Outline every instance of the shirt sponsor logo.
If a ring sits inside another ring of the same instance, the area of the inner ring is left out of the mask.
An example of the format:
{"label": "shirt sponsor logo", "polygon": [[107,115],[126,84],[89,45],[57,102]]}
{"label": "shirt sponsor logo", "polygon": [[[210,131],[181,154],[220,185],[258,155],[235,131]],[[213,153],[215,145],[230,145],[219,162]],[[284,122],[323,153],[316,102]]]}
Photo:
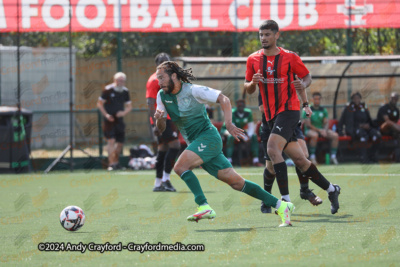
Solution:
{"label": "shirt sponsor logo", "polygon": [[264,83],[270,84],[268,83],[277,84],[284,83],[284,78],[266,78],[264,79]]}
{"label": "shirt sponsor logo", "polygon": [[173,103],[173,101],[171,101],[165,100],[166,103]]}

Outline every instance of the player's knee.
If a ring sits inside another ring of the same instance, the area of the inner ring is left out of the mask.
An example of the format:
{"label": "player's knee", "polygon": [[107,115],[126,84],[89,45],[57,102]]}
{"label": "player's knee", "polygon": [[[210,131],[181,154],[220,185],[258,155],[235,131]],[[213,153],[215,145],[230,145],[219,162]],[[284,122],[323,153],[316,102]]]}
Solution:
{"label": "player's knee", "polygon": [[273,146],[269,146],[268,148],[267,146],[267,153],[269,157],[270,157],[272,161],[274,161],[278,155],[279,154],[281,154],[281,152],[279,152],[277,148]]}
{"label": "player's knee", "polygon": [[240,179],[233,179],[228,182],[228,183],[231,187],[231,188],[235,190],[240,191],[243,189],[244,181],[244,179],[242,178]]}
{"label": "player's knee", "polygon": [[292,160],[296,166],[302,166],[307,163],[307,159],[304,155],[304,154],[302,155],[296,155],[291,157]]}
{"label": "player's knee", "polygon": [[317,141],[318,137],[318,134],[317,133],[313,133],[309,135],[311,140],[316,141]]}
{"label": "player's knee", "polygon": [[182,166],[179,164],[175,164],[173,170],[174,168],[174,172],[179,176],[181,176],[183,172],[184,172],[189,169],[186,168],[186,169]]}
{"label": "player's knee", "polygon": [[267,164],[266,168],[265,168],[268,172],[269,174],[274,175],[275,175],[275,171],[273,167],[272,162],[271,164]]}

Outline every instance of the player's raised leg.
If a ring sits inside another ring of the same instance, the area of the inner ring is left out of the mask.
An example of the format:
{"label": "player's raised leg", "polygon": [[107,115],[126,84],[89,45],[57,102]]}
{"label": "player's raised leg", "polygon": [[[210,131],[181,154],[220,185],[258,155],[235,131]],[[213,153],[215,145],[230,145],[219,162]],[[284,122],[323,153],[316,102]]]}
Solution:
{"label": "player's raised leg", "polygon": [[280,200],[263,189],[257,184],[251,181],[247,180],[242,177],[232,168],[227,168],[218,171],[218,178],[229,185],[235,190],[240,191],[260,200],[261,200],[268,206],[275,207],[278,215],[281,217],[282,223],[278,226],[282,227],[291,226],[291,221],[290,217],[294,209],[294,205],[289,202],[285,202]]}
{"label": "player's raised leg", "polygon": [[197,154],[190,150],[186,149],[180,156],[174,166],[174,170],[181,178],[187,185],[191,191],[194,195],[194,199],[198,207],[198,211],[194,214],[189,216],[186,220],[193,221],[197,221],[203,219],[214,219],[216,215],[215,211],[208,205],[207,200],[204,194],[198,179],[192,170],[203,163],[203,161]]}
{"label": "player's raised leg", "polygon": [[304,177],[309,179],[321,188],[327,191],[329,199],[331,203],[331,213],[334,214],[338,212],[339,206],[338,196],[339,196],[341,188],[337,185],[331,184],[318,170],[315,165],[310,162],[305,156],[297,142],[290,142],[285,149],[285,153],[293,160],[295,164],[299,169],[303,176]]}
{"label": "player's raised leg", "polygon": [[[312,205],[317,206],[323,203],[322,199],[315,195],[309,188],[309,179],[302,174],[298,167],[295,167],[296,173],[298,177],[300,184],[300,197],[305,200],[309,200]],[[301,138],[300,134],[297,134],[298,142],[299,145],[306,159],[307,158],[309,157],[307,147],[305,140]],[[297,131],[301,129],[296,129],[296,131]]]}

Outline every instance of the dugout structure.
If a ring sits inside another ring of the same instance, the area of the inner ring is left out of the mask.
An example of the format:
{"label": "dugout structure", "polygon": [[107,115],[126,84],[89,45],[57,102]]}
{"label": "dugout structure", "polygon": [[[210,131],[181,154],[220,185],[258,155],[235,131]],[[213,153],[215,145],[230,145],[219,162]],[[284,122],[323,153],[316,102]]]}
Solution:
{"label": "dugout structure", "polygon": [[[362,101],[368,105],[372,117],[375,118],[378,110],[381,105],[388,102],[389,96],[391,92],[395,92],[400,93],[400,56],[342,56],[338,57],[302,57],[302,60],[310,71],[313,79],[311,86],[307,90],[309,101],[313,92],[320,92],[322,95],[322,105],[328,109],[330,118],[339,119],[343,108],[350,100],[351,93],[360,92],[363,98]],[[231,99],[232,103],[236,100],[243,97],[243,87],[246,68],[247,57],[236,57],[232,58],[214,57],[180,57],[175,59],[180,62],[185,68],[192,68],[194,74],[197,78],[198,83],[220,90]],[[245,95],[247,107],[253,109],[254,115],[258,120],[260,117],[260,112],[258,112],[258,105],[257,92],[250,95]],[[220,111],[217,106],[218,114],[217,119],[222,120]]]}

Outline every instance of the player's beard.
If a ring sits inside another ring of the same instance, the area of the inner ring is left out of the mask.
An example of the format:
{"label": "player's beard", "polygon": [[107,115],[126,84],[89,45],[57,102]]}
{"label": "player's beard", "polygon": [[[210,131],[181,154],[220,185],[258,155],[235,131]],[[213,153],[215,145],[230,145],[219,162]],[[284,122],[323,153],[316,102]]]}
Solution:
{"label": "player's beard", "polygon": [[123,86],[115,86],[114,90],[119,93],[121,93],[123,90]]}
{"label": "player's beard", "polygon": [[271,48],[271,45],[267,44],[262,46],[263,49],[267,49],[267,50]]}
{"label": "player's beard", "polygon": [[166,92],[167,94],[171,94],[174,89],[174,83],[171,78],[170,78],[167,88]]}

